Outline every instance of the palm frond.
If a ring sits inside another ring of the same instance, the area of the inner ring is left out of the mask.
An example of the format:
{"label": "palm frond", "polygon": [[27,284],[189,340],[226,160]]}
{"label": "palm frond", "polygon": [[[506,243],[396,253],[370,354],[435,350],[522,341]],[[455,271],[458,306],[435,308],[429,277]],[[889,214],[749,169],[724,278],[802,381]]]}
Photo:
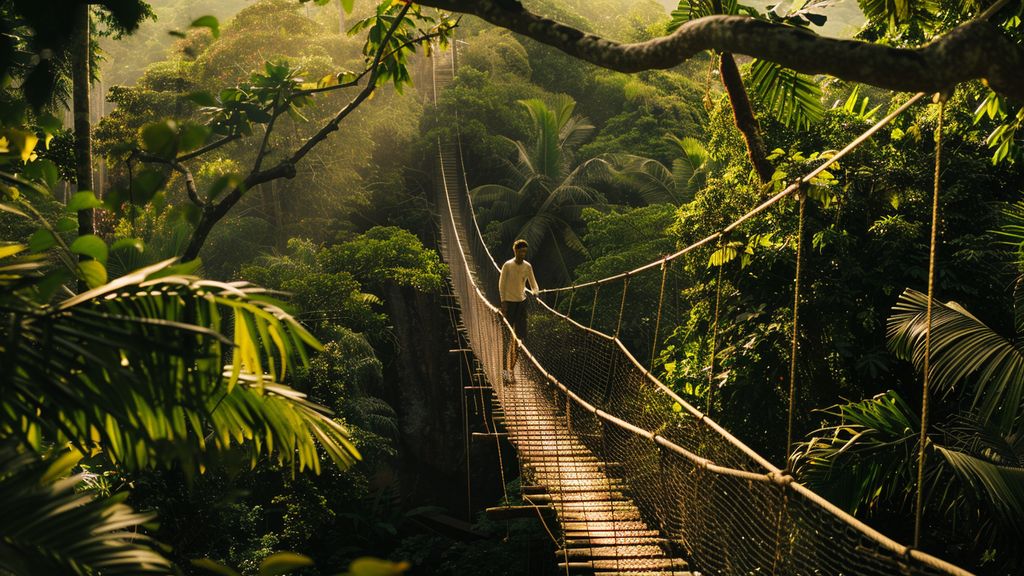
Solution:
{"label": "palm frond", "polygon": [[636,193],[648,204],[667,203],[678,205],[688,200],[690,194],[684,181],[683,188],[679,188],[679,180],[675,174],[656,160],[628,154],[604,154],[585,163],[578,169],[581,173],[581,181],[588,183],[607,183],[626,188]]}
{"label": "palm frond", "polygon": [[[522,231],[528,227],[529,222],[532,217],[528,214],[518,214],[510,218],[500,221],[498,224],[499,237],[502,244],[503,252],[507,253],[510,251],[513,241],[521,236]],[[533,247],[534,243],[527,239]],[[507,247],[509,250],[503,250]]]}
{"label": "palm frond", "polygon": [[[832,501],[854,512],[862,508],[894,507],[909,510],[916,489],[917,457],[919,446],[919,418],[896,392],[890,391],[870,399],[835,406],[823,411],[837,421],[817,431],[795,452],[797,476]],[[926,514],[942,518],[968,532],[984,533],[983,539],[1003,538],[1005,542],[1019,542],[1024,533],[1024,468],[993,461],[985,445],[992,444],[991,438],[978,443],[959,434],[975,435],[977,430],[965,430],[962,423],[955,426],[937,426],[943,431],[931,434],[927,440],[931,455],[925,463]],[[1007,460],[1016,461],[1021,455],[1017,454]]]}
{"label": "palm frond", "polygon": [[6,410],[0,416],[0,427],[30,442],[42,429],[51,440],[69,442],[84,452],[100,447],[111,460],[129,468],[143,468],[170,461],[180,461],[187,469],[201,470],[209,454],[249,441],[254,456],[268,452],[299,469],[319,469],[317,442],[339,466],[349,466],[359,455],[341,426],[322,408],[305,400],[304,395],[280,383],[294,365],[307,363],[308,349],[319,349],[319,343],[263,290],[245,283],[220,283],[174,273],[169,260],[135,272],[53,306],[27,305],[12,311],[17,319],[15,331],[0,344],[0,353],[14,362],[3,371]]}
{"label": "palm frond", "polygon": [[105,575],[165,575],[174,573],[170,563],[155,551],[151,540],[138,532],[141,525],[151,520],[153,515],[137,513],[122,502],[124,497],[95,499],[89,492],[76,492],[81,476],[54,479],[65,474],[76,459],[41,460],[33,454],[19,451],[9,443],[0,448],[0,499],[4,504],[4,514],[0,515],[0,573],[28,576],[49,576],[53,574],[71,574],[80,576]]}
{"label": "palm frond", "polygon": [[692,137],[679,138],[671,134],[666,134],[666,138],[677,146],[683,155],[673,162],[673,172],[677,191],[688,190],[695,192],[703,186],[706,175],[714,161],[706,147],[702,142]]}
{"label": "palm frond", "polygon": [[[533,149],[528,155],[536,172],[552,180],[557,180],[561,168],[561,154],[559,133],[560,128],[556,111],[549,108],[545,102],[539,99],[527,99],[517,101],[527,109],[533,123],[534,137]],[[519,149],[521,155],[526,148],[522,145]]]}
{"label": "palm frond", "polygon": [[590,254],[582,240],[571,227],[566,226],[562,228],[562,235],[564,244],[581,256],[585,258],[590,258]]}
{"label": "palm frond", "polygon": [[1013,293],[1014,321],[1015,333],[1018,338],[1024,335],[1024,275],[1020,275],[1015,281]]}
{"label": "palm frond", "polygon": [[517,161],[509,165],[510,171],[520,180],[525,180],[542,173],[535,164],[535,160],[524,142],[514,140],[510,140],[516,149],[517,153]]}
{"label": "palm frond", "polygon": [[400,434],[397,415],[393,408],[382,399],[370,396],[361,396],[350,401],[349,412],[353,415],[352,420],[354,424],[373,433],[386,438],[397,439]]}
{"label": "palm frond", "polygon": [[679,4],[671,13],[671,20],[667,28],[667,32],[673,32],[685,23],[695,19],[716,14],[711,0],[680,0]]}
{"label": "palm frond", "polygon": [[561,126],[559,137],[560,144],[563,155],[567,155],[571,156],[570,152],[581,145],[592,135],[596,128],[585,116],[577,115],[569,118]]}
{"label": "palm frond", "polygon": [[928,30],[939,21],[938,15],[942,5],[936,0],[857,0],[864,15],[869,22],[884,23],[892,33],[902,27],[912,24],[917,24]]}
{"label": "palm frond", "polygon": [[603,203],[603,199],[599,193],[590,187],[566,183],[553,190],[548,195],[541,206],[540,213],[553,212],[558,211],[561,207],[574,204],[579,204],[591,206],[598,204]]}
{"label": "palm frond", "polygon": [[1000,238],[1000,244],[1011,249],[1016,257],[1016,262],[1018,266],[1024,265],[1024,201],[1017,201],[1007,205],[1002,211],[1002,215],[1004,220],[1000,227],[993,232]]}
{"label": "palm frond", "polygon": [[560,141],[564,140],[565,134],[564,128],[573,117],[576,103],[572,97],[566,94],[557,94],[549,98],[550,99],[546,105],[549,110],[553,112],[555,123],[557,127]]}
{"label": "palm frond", "polygon": [[516,190],[503,185],[491,184],[479,186],[470,191],[475,206],[488,208],[491,217],[500,220],[505,220],[522,211],[526,198],[526,192],[521,189]]}
{"label": "palm frond", "polygon": [[799,129],[808,128],[825,116],[821,89],[811,77],[796,72],[771,61],[757,59],[751,64],[750,75],[752,91],[765,106],[769,108],[774,116],[788,127]]}
{"label": "palm frond", "polygon": [[982,503],[985,511],[994,515],[999,524],[1008,528],[1000,534],[1017,534],[1007,539],[1019,542],[1024,535],[1024,468],[1001,465],[973,456],[967,453],[936,444],[936,449],[950,466],[975,503]]}
{"label": "palm frond", "polygon": [[[994,420],[1004,431],[1012,427],[1022,413],[1024,394],[1024,352],[955,303],[933,302],[931,349],[931,382],[937,391],[947,394],[955,390],[967,397],[971,408],[984,420]],[[912,361],[919,370],[923,369],[925,350],[927,295],[907,288],[900,297],[888,322],[887,334],[890,348],[901,358]]]}
{"label": "palm frond", "polygon": [[[677,206],[686,201],[689,185],[689,178],[677,173],[676,169],[670,170],[658,161],[651,159],[645,159],[638,167],[634,174],[635,185],[640,196],[647,204],[664,203],[669,203]],[[683,162],[678,158],[674,164]]]}
{"label": "palm frond", "polygon": [[822,412],[838,420],[835,424],[821,428],[813,433],[811,439],[801,444],[796,453],[798,477],[831,501],[853,513],[863,507],[874,508],[886,500],[903,500],[914,485],[915,468],[907,463],[913,462],[918,449],[918,420],[904,400],[892,391],[867,400],[834,406]]}

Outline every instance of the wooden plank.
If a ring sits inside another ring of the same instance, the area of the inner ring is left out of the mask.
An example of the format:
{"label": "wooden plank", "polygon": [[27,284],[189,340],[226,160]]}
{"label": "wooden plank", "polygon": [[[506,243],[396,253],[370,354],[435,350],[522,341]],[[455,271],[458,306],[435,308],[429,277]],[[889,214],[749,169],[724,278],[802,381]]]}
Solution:
{"label": "wooden plank", "polygon": [[555,518],[555,510],[549,506],[535,506],[525,505],[523,506],[512,506],[490,507],[485,510],[486,515],[493,520],[505,520],[527,518],[535,518],[540,514],[547,518]]}

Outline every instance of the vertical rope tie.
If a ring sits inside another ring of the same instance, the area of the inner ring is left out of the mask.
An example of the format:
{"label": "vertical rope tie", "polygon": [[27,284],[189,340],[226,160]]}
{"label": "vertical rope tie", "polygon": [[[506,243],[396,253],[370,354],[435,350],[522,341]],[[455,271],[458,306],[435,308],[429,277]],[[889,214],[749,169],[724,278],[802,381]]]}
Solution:
{"label": "vertical rope tie", "polygon": [[789,397],[786,454],[786,463],[785,470],[787,474],[791,472],[791,460],[790,455],[793,449],[793,435],[795,404],[796,378],[796,366],[798,346],[799,307],[800,295],[802,252],[806,199],[806,182],[798,190],[799,212],[797,238],[794,291],[791,352],[789,382]]}
{"label": "vertical rope tie", "polygon": [[622,321],[624,312],[624,308],[626,300],[630,277],[627,273],[624,279],[619,312],[614,336],[617,340],[620,334]]}
{"label": "vertical rope tie", "polygon": [[924,473],[926,458],[927,432],[929,410],[930,354],[935,271],[937,255],[938,201],[940,190],[940,177],[944,104],[947,97],[945,94],[935,94],[934,101],[939,105],[937,125],[935,136],[936,141],[932,208],[931,231],[929,254],[928,293],[926,315],[925,348],[924,354],[922,400],[917,479],[917,489],[915,509],[915,523],[913,547],[917,549],[920,545],[922,526],[924,491]]}
{"label": "vertical rope tie", "polygon": [[575,293],[575,285],[573,285],[571,289],[570,294],[567,312],[566,313],[566,317],[571,319],[571,316],[574,299]]}
{"label": "vertical rope tie", "polygon": [[668,269],[670,265],[667,255],[662,263],[662,273],[655,328],[654,329],[649,369],[653,374],[655,355],[657,350],[661,316],[664,299],[666,281]]}
{"label": "vertical rope tie", "polygon": [[[716,364],[717,342],[717,337],[719,325],[720,311],[720,303],[721,291],[724,263],[719,263],[716,284],[716,296],[712,332],[710,362],[708,376],[708,381],[707,402],[705,414],[710,416],[713,403],[714,377]],[[723,245],[724,239],[720,236],[719,241],[718,249],[721,250]]]}
{"label": "vertical rope tie", "polygon": [[593,301],[590,321],[588,327],[593,329],[593,327],[598,301],[599,292],[600,288],[600,284],[596,284],[594,291],[594,297]]}

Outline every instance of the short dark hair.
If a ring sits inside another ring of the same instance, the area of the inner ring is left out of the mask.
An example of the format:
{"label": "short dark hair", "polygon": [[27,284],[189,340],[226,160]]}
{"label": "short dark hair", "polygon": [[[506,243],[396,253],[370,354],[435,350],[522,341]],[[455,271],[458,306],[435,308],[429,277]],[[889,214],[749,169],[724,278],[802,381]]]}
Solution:
{"label": "short dark hair", "polygon": [[513,249],[517,249],[521,247],[528,247],[528,242],[524,239],[519,239],[515,241],[513,245]]}

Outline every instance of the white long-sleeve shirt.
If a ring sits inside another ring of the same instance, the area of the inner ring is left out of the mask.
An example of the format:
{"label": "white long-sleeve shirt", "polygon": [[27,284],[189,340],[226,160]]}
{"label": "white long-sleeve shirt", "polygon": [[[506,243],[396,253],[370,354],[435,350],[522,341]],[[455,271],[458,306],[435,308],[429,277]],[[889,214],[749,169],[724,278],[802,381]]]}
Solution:
{"label": "white long-sleeve shirt", "polygon": [[524,260],[521,264],[516,262],[514,258],[505,262],[502,267],[499,278],[499,290],[501,301],[506,302],[521,302],[525,300],[526,281],[529,280],[534,293],[539,292],[539,287],[530,263]]}

